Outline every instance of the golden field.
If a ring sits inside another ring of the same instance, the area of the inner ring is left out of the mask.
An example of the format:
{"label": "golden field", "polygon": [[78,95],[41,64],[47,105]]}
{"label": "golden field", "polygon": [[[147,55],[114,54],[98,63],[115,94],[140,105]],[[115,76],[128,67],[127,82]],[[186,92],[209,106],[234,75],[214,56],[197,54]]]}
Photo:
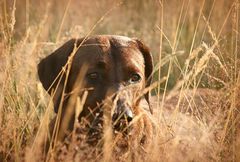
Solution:
{"label": "golden field", "polygon": [[[148,161],[240,161],[240,34],[240,0],[234,0],[127,0],[100,0],[96,1],[64,0],[0,0],[0,145],[0,161],[37,161],[46,159],[41,152],[43,139],[48,135],[48,124],[54,114],[51,101],[38,79],[37,72],[37,65],[40,59],[48,55],[69,39],[99,34],[121,35],[139,38],[149,46],[153,55],[155,64],[154,83],[158,83],[157,87],[152,90],[152,101],[155,111],[155,116],[158,127],[156,143],[148,157]],[[65,161],[96,161],[105,160],[98,157],[92,159],[84,158],[87,149],[76,156],[74,152],[74,147],[65,149],[66,154],[60,160]],[[54,161],[54,158],[47,158],[47,161]],[[163,109],[172,110],[165,113]],[[167,115],[167,120],[161,117]],[[132,161],[127,158],[122,161]],[[169,131],[172,136],[168,138]]]}

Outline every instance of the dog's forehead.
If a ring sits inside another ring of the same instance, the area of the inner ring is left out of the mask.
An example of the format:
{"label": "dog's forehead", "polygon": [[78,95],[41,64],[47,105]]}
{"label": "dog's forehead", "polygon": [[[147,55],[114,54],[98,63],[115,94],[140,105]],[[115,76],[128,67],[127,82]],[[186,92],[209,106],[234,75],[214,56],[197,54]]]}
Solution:
{"label": "dog's forehead", "polygon": [[116,64],[129,65],[135,65],[140,67],[138,68],[142,68],[143,65],[144,67],[144,59],[136,43],[136,41],[130,38],[123,36],[111,36],[105,35],[107,36],[99,36],[91,37],[85,41],[79,50],[78,59],[76,60],[81,60],[81,62],[88,62],[90,66],[94,66],[99,62],[105,62],[108,66],[110,65],[115,66]]}
{"label": "dog's forehead", "polygon": [[125,36],[111,35],[103,35],[99,36],[96,36],[90,37],[88,41],[85,43],[95,43],[95,44],[100,46],[102,47],[106,47],[110,48],[112,46],[122,47],[126,47],[130,46],[130,45],[135,43],[135,40],[134,40],[130,38]]}
{"label": "dog's forehead", "polygon": [[122,46],[124,47],[118,47],[114,50],[113,50],[111,54],[112,60],[113,60],[115,64],[123,66],[134,66],[138,68],[142,68],[144,65],[144,60],[143,56],[140,51],[136,48],[131,47],[126,46],[128,47]]}

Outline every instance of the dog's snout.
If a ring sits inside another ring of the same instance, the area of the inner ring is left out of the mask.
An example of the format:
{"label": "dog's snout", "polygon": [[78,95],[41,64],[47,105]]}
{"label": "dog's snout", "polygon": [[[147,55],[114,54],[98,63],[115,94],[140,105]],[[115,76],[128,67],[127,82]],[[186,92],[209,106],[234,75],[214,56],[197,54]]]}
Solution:
{"label": "dog's snout", "polygon": [[133,114],[130,107],[126,103],[125,101],[120,99],[120,100],[117,101],[115,112],[114,111],[113,117],[115,120],[122,119],[127,120],[127,122],[130,122],[133,118]]}
{"label": "dog's snout", "polygon": [[114,113],[112,118],[113,122],[117,122],[119,120],[126,120],[127,122],[131,122],[133,118],[133,114],[131,110],[129,109],[131,108],[127,108],[123,111],[117,112],[118,111],[114,112]]}
{"label": "dog's snout", "polygon": [[131,109],[126,102],[123,101],[125,100],[118,100],[116,104],[116,107],[114,112],[112,118],[113,125],[115,130],[119,131],[123,131],[125,132],[128,128],[129,124],[133,119],[133,113]]}

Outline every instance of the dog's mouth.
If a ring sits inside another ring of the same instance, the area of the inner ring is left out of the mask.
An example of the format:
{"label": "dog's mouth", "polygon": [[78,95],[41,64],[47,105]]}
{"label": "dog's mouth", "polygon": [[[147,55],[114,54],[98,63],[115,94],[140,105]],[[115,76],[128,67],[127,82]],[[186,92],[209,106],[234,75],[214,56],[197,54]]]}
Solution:
{"label": "dog's mouth", "polygon": [[[120,134],[126,137],[129,135],[132,128],[131,123],[133,119],[133,115],[132,111],[129,110],[131,109],[125,109],[125,111],[123,112],[116,113],[112,114],[111,121],[112,119],[111,123],[112,131],[114,135],[118,135]],[[104,132],[104,115],[103,111],[99,111],[101,112],[95,114],[94,118],[89,126],[88,137],[88,143],[92,143],[93,144],[100,140],[101,139]]]}
{"label": "dog's mouth", "polygon": [[[88,137],[87,142],[93,145],[97,144],[100,139],[101,141],[103,133],[103,123],[102,119],[98,118],[96,118],[96,119],[92,125],[90,127],[88,133]],[[131,130],[131,123],[128,121],[124,119],[120,119],[117,121],[112,121],[112,127],[113,135],[117,135],[121,134],[122,137],[126,137],[130,134]]]}
{"label": "dog's mouth", "polygon": [[[112,119],[112,128],[114,133],[121,133],[125,135],[127,135],[131,129],[132,114],[131,114],[127,116],[124,114],[120,115],[113,114]],[[91,135],[96,134],[103,131],[103,117],[101,112],[100,115],[96,116],[92,123],[90,127],[90,131],[89,132]]]}
{"label": "dog's mouth", "polygon": [[125,135],[126,135],[130,132],[131,128],[130,123],[127,121],[122,119],[118,121],[114,123],[113,122],[113,127],[114,133],[121,133]]}
{"label": "dog's mouth", "polygon": [[119,115],[120,114],[113,114],[112,121],[113,129],[115,133],[124,133],[122,134],[127,135],[131,129],[131,122],[133,118],[133,116],[132,112],[125,112]]}

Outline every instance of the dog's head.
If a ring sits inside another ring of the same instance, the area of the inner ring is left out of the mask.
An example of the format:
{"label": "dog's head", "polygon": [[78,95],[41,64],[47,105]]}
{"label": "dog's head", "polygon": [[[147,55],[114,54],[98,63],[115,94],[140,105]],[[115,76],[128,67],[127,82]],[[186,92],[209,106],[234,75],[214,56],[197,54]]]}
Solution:
{"label": "dog's head", "polygon": [[[41,61],[38,66],[38,74],[44,88],[53,96],[54,107],[56,114],[61,107],[63,117],[69,106],[69,101],[72,95],[76,94],[81,97],[84,91],[89,91],[81,113],[79,118],[86,117],[90,123],[95,122],[97,114],[101,114],[103,107],[102,102],[111,97],[112,102],[112,117],[114,128],[117,130],[121,129],[122,122],[115,122],[123,120],[129,122],[139,113],[139,103],[141,99],[145,99],[149,104],[149,92],[143,93],[144,89],[149,86],[151,82],[153,67],[152,57],[148,48],[140,40],[119,36],[95,36],[85,39],[73,39],[67,42],[50,55],[43,59]],[[73,107],[77,104],[73,101]],[[66,69],[70,67],[69,71]]]}

